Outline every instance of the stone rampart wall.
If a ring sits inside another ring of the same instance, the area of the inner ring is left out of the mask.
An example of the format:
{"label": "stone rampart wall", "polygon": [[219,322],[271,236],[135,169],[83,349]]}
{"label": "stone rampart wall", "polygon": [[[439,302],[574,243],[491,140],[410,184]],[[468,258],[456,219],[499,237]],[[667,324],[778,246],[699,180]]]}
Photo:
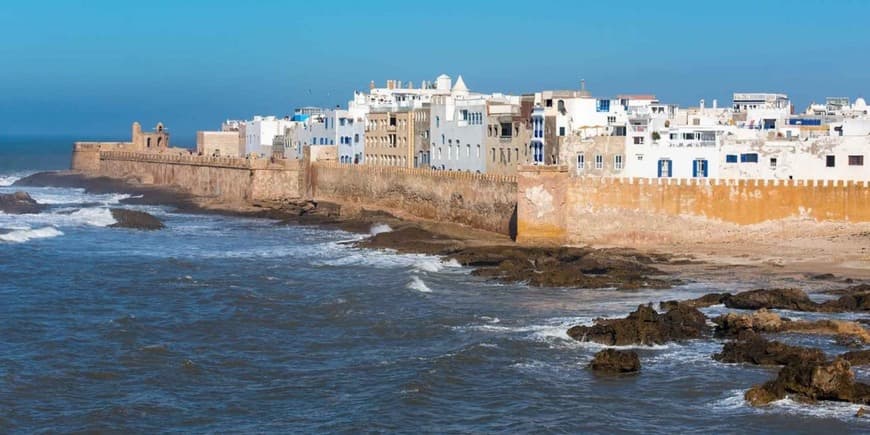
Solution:
{"label": "stone rampart wall", "polygon": [[524,243],[618,243],[635,242],[638,237],[663,241],[674,240],[684,236],[703,237],[703,229],[718,223],[744,225],[794,218],[819,221],[870,222],[870,185],[866,182],[783,180],[644,179],[626,178],[569,177],[566,167],[547,168],[525,167],[520,170],[518,181],[518,241]]}
{"label": "stone rampart wall", "polygon": [[510,235],[515,234],[516,177],[510,176],[389,167],[343,164],[331,162],[313,162],[309,181],[315,199],[354,203],[401,211],[418,217],[468,225],[472,227]]}
{"label": "stone rampart wall", "polygon": [[300,166],[298,161],[287,161],[276,164],[266,160],[251,160],[239,158],[115,151],[101,151],[99,155],[99,167],[97,171],[84,170],[92,174],[124,179],[135,179],[142,183],[177,187],[198,196],[213,197],[231,201],[275,200],[300,197]]}

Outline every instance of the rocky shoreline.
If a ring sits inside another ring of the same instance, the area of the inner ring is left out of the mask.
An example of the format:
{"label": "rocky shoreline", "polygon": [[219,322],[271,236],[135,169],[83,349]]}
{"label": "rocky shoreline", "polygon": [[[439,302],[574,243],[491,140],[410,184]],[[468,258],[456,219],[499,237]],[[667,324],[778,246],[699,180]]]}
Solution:
{"label": "rocky shoreline", "polygon": [[[665,289],[680,283],[671,273],[662,271],[659,266],[677,264],[667,255],[642,253],[631,249],[547,248],[518,246],[505,236],[449,224],[402,219],[384,211],[370,210],[325,202],[301,201],[270,202],[247,204],[232,204],[194,196],[174,188],[143,185],[106,177],[93,177],[71,172],[43,172],[18,180],[16,186],[84,188],[89,194],[124,193],[134,196],[123,200],[123,204],[161,205],[173,207],[180,212],[197,214],[208,213],[276,220],[278,225],[310,225],[372,235],[356,243],[357,247],[369,249],[389,249],[404,253],[436,255],[474,269],[475,275],[504,282],[522,282],[534,286],[581,288],[611,288],[626,290],[646,288]],[[373,232],[372,228],[380,225],[388,225],[391,231]]]}
{"label": "rocky shoreline", "polygon": [[[767,288],[734,293],[710,293],[694,299],[660,301],[658,312],[650,305],[642,305],[622,319],[598,319],[591,325],[575,325],[565,332],[574,340],[595,342],[605,346],[650,345],[691,340],[721,340],[722,350],[709,358],[728,364],[780,366],[779,373],[770,382],[746,388],[745,400],[753,406],[763,406],[788,396],[810,404],[824,399],[870,405],[870,385],[856,381],[852,366],[870,364],[870,335],[864,325],[870,323],[870,316],[850,321],[827,318],[792,320],[773,311],[784,310],[830,315],[837,313],[870,313],[870,286],[821,272],[803,276],[803,282],[850,285],[827,291],[833,298],[822,302],[813,301],[805,291],[795,288]],[[383,211],[322,202],[304,201],[246,204],[232,204],[194,196],[173,188],[142,185],[104,177],[91,177],[69,172],[38,173],[18,181],[15,185],[83,188],[92,193],[126,193],[134,196],[121,203],[171,206],[183,213],[210,213],[275,220],[276,225],[312,225],[371,235],[353,244],[362,249],[391,249],[398,252],[435,255],[472,268],[475,276],[505,282],[521,282],[532,286],[576,288],[610,288],[622,291],[669,288],[714,269],[728,269],[725,265],[701,263],[685,257],[620,248],[562,247],[520,247],[505,237],[449,224],[405,219]],[[627,374],[639,372],[641,361],[635,352],[608,348],[596,355],[589,368],[600,374]],[[782,333],[811,334],[827,337],[838,345],[852,350],[836,355],[826,355],[822,350],[785,344],[774,338]],[[709,318],[700,309],[718,305],[735,311]]]}

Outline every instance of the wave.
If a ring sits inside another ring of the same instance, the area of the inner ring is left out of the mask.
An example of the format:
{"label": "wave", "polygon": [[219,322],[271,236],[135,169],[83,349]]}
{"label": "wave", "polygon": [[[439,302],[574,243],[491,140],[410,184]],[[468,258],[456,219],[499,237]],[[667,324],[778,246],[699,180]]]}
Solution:
{"label": "wave", "polygon": [[413,290],[425,293],[430,293],[433,291],[417,276],[412,276],[412,280],[408,283],[407,288]]}
{"label": "wave", "polygon": [[392,232],[393,230],[390,226],[385,224],[380,223],[378,224],[373,224],[370,230],[370,235],[374,236],[375,235],[388,232]]}
{"label": "wave", "polygon": [[22,178],[21,176],[13,175],[0,175],[0,187],[5,187],[10,186]]}
{"label": "wave", "polygon": [[50,226],[37,229],[17,229],[4,234],[0,234],[0,241],[16,243],[23,243],[33,239],[47,238],[51,238],[63,235],[62,232],[53,227]]}
{"label": "wave", "polygon": [[110,210],[105,208],[83,208],[85,209],[80,209],[70,214],[69,216],[79,222],[92,226],[105,227],[116,223],[116,221],[112,215]]}

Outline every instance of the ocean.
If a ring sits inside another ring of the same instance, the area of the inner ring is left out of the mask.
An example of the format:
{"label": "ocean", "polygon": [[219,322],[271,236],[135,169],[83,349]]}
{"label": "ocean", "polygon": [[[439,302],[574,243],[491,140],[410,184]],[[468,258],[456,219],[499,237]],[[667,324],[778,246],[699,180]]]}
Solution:
{"label": "ocean", "polygon": [[[471,270],[435,257],[358,249],[348,244],[364,235],[304,226],[280,226],[270,220],[179,213],[168,207],[123,205],[124,192],[96,195],[69,188],[15,188],[12,182],[33,172],[68,168],[72,138],[0,138],[0,194],[24,189],[51,209],[36,215],[0,215],[0,432],[365,432],[641,432],[645,433],[738,432],[870,432],[870,420],[854,418],[858,405],[830,403],[808,405],[786,400],[755,410],[741,399],[746,388],[773,378],[777,369],[718,363],[710,357],[722,348],[722,340],[703,340],[639,348],[642,372],[628,376],[597,376],[585,367],[601,346],[573,341],[565,334],[568,327],[602,317],[622,317],[644,303],[752,288],[757,282],[691,282],[673,289],[632,291],[541,288],[491,282],[470,274]],[[144,210],[165,221],[167,229],[149,232],[112,228],[111,206]],[[826,338],[793,335],[783,340],[843,352]],[[704,309],[710,315],[726,311],[723,306]],[[868,380],[870,371],[858,368],[859,379]],[[813,314],[784,312],[788,317],[803,318]],[[381,224],[372,231],[389,231]]]}

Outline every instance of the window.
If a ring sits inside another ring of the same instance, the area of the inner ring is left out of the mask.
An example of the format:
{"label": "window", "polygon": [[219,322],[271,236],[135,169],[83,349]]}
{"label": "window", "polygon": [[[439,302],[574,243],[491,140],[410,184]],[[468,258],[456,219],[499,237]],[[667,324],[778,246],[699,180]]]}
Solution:
{"label": "window", "polygon": [[360,138],[359,134],[355,134],[354,137],[354,143],[359,143],[360,139]]}
{"label": "window", "polygon": [[595,158],[595,169],[603,169],[603,164],[604,158],[603,160],[603,155],[596,155]]}
{"label": "window", "polygon": [[440,116],[436,116],[436,128],[439,128],[440,126]]}
{"label": "window", "polygon": [[835,167],[835,156],[831,155],[827,155],[829,156],[826,156],[826,167]]}
{"label": "window", "polygon": [[693,163],[693,177],[707,178],[708,174],[708,165],[706,159],[695,159]]}
{"label": "window", "polygon": [[729,154],[727,155],[726,156],[726,163],[737,163],[738,161],[738,157],[737,155]]}
{"label": "window", "polygon": [[480,145],[478,143],[476,150],[476,158],[480,158],[481,157],[480,153],[481,149]]}
{"label": "window", "polygon": [[471,153],[471,145],[469,144],[467,144],[466,149],[466,157],[470,157]]}
{"label": "window", "polygon": [[581,153],[577,155],[577,169],[582,171],[585,167],[585,158],[584,154]]}
{"label": "window", "polygon": [[610,110],[610,100],[606,100],[600,99],[602,100],[597,100],[596,109],[597,112],[609,112]]}
{"label": "window", "polygon": [[559,136],[565,136],[565,127],[559,127]]}
{"label": "window", "polygon": [[862,155],[851,155],[849,156],[848,157],[848,162],[849,166],[863,166],[864,156]]}
{"label": "window", "polygon": [[771,169],[775,169],[777,166],[777,158],[770,158],[770,167]]}
{"label": "window", "polygon": [[672,177],[672,163],[670,159],[660,159],[658,166],[658,177]]}
{"label": "window", "polygon": [[644,137],[640,136],[636,136],[632,138],[635,145],[639,145],[644,143]]}
{"label": "window", "polygon": [[462,120],[464,121],[468,121],[469,119],[469,114],[468,110],[464,109],[460,111]]}
{"label": "window", "polygon": [[548,107],[552,107],[553,103],[552,99],[548,99],[546,100],[545,101],[545,106]]}
{"label": "window", "polygon": [[608,116],[607,119],[608,124],[612,124],[616,123],[616,116]]}
{"label": "window", "polygon": [[511,138],[512,136],[512,128],[511,123],[507,122],[509,123],[501,123],[501,138]]}
{"label": "window", "polygon": [[636,154],[637,159],[638,161],[642,161],[643,159],[643,154]]}
{"label": "window", "polygon": [[740,162],[743,163],[757,163],[758,161],[758,154],[756,153],[746,153],[740,155]]}
{"label": "window", "polygon": [[621,155],[615,155],[614,158],[614,170],[618,171],[622,170],[623,166],[623,156]]}

